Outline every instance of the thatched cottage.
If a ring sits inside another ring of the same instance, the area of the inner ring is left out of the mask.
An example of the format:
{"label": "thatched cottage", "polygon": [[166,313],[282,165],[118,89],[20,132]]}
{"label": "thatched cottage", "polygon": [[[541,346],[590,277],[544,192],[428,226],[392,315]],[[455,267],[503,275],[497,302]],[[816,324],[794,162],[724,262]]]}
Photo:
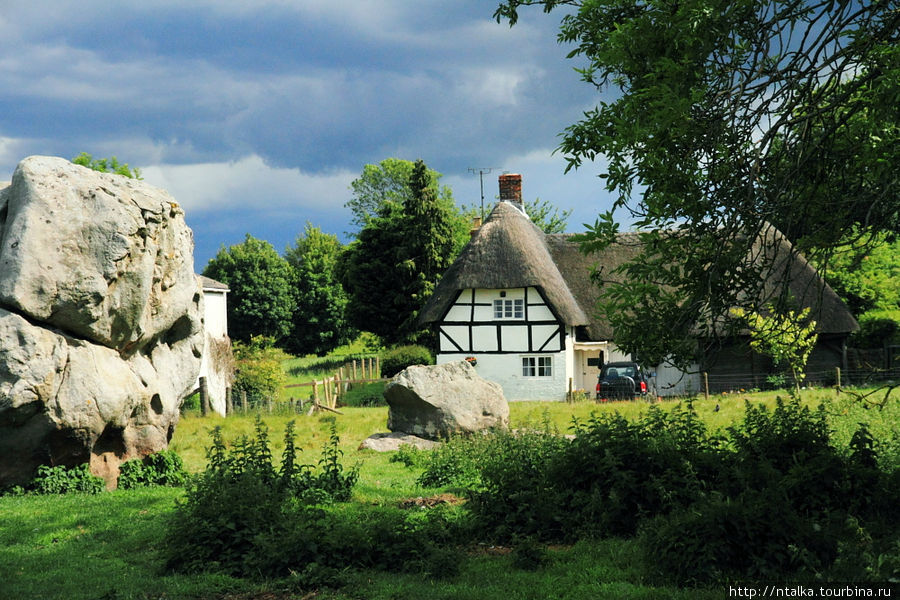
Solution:
{"label": "thatched cottage", "polygon": [[[500,176],[500,201],[442,278],[418,319],[435,327],[439,339],[438,364],[469,358],[483,377],[501,384],[507,399],[564,399],[569,388],[593,391],[603,362],[631,359],[615,347],[611,325],[595,315],[599,291],[589,277],[593,267],[611,269],[635,256],[639,250],[636,234],[621,234],[619,242],[600,252],[584,255],[569,234],[546,235],[529,220],[522,206],[520,174]],[[791,256],[787,269],[792,293],[801,306],[817,306],[819,343],[810,360],[810,370],[831,368],[844,364],[846,337],[858,326],[840,298],[822,281],[811,266],[791,249],[789,242],[773,230],[775,252]],[[764,381],[772,363],[750,351],[746,337],[724,345],[715,355],[704,357],[702,369],[714,376],[720,372]],[[656,389],[661,396],[700,389],[699,367],[686,374],[667,365],[648,366],[656,373]]]}

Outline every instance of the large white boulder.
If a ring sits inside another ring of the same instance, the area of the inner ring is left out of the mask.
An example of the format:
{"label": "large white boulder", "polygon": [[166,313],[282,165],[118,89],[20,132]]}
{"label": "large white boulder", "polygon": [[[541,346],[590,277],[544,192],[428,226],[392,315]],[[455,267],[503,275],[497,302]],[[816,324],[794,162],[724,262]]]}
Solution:
{"label": "large white boulder", "polygon": [[467,361],[460,361],[430,366],[411,366],[398,374],[385,386],[384,395],[389,406],[388,429],[395,432],[402,432],[433,440],[439,440],[458,433],[468,434],[487,429],[507,429],[509,420],[509,407],[499,384],[481,378]]}
{"label": "large white boulder", "polygon": [[136,180],[89,170],[59,158],[29,157],[20,163],[9,186],[0,192],[0,485],[26,482],[38,465],[90,462],[93,471],[113,482],[120,462],[165,448],[177,422],[181,400],[192,388],[198,374],[204,339],[202,323],[202,293],[193,272],[193,240],[181,209],[168,193]]}

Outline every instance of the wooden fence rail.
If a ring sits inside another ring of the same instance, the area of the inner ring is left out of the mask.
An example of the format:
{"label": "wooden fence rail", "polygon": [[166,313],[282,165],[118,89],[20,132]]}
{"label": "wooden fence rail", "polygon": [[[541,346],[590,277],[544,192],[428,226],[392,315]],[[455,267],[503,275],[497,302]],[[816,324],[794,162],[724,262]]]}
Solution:
{"label": "wooden fence rail", "polygon": [[310,415],[317,408],[336,412],[337,402],[354,384],[388,381],[380,377],[380,357],[359,360],[355,360],[340,367],[334,375],[323,379],[302,383],[285,385],[284,388],[312,387]]}

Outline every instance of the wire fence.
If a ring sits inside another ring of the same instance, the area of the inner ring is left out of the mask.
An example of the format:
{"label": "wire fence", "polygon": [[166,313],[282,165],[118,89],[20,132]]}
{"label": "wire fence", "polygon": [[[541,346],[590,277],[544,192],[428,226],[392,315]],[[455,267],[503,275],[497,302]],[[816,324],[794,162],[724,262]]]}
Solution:
{"label": "wire fence", "polygon": [[[794,388],[798,384],[790,371],[770,374],[720,374],[696,373],[685,376],[685,380],[678,382],[667,390],[664,386],[657,387],[657,394],[669,397],[677,397],[742,392],[768,391]],[[810,371],[798,383],[803,388],[828,387],[874,387],[886,384],[895,384],[900,382],[900,366],[889,369],[856,369],[846,370],[837,368],[828,370]]]}

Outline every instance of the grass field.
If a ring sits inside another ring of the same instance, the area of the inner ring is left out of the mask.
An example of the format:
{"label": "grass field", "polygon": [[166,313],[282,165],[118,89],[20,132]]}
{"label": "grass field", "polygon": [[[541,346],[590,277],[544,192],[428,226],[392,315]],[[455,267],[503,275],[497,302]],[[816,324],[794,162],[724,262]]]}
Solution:
{"label": "grass field", "polygon": [[[297,589],[290,580],[266,581],[242,580],[216,574],[182,575],[163,571],[166,524],[182,489],[155,488],[107,493],[96,496],[75,495],[52,497],[28,496],[0,496],[0,599],[225,599],[230,600],[302,598],[430,598],[573,598],[728,598],[727,589],[681,590],[653,586],[643,580],[635,546],[631,541],[605,540],[549,550],[549,562],[537,572],[517,570],[506,548],[472,547],[459,575],[446,580],[423,579],[419,576],[366,571],[348,575],[348,584],[338,591]],[[402,500],[449,491],[416,485],[418,470],[390,460],[390,455],[357,451],[358,444],[370,434],[385,430],[387,408],[342,408],[343,415],[265,416],[275,457],[284,447],[281,439],[286,423],[294,419],[304,462],[315,463],[333,421],[340,436],[345,465],[360,464],[360,478],[352,502],[362,508],[375,506],[395,511]],[[900,439],[900,402],[893,398],[884,410],[864,408],[860,403],[826,390],[806,392],[803,400],[813,405],[824,402],[836,440],[845,445],[856,423],[867,422],[877,439]],[[253,432],[253,415],[225,418],[188,415],[181,420],[171,445],[194,473],[204,468],[210,429],[220,426],[227,442]],[[648,403],[512,403],[511,426],[524,428],[548,422],[564,433],[574,418],[585,419],[593,412],[617,411],[631,418],[647,410]],[[775,394],[721,396],[693,404],[699,415],[713,428],[724,428],[742,417],[745,398],[774,405]],[[660,406],[668,410],[677,403],[663,402]]]}

